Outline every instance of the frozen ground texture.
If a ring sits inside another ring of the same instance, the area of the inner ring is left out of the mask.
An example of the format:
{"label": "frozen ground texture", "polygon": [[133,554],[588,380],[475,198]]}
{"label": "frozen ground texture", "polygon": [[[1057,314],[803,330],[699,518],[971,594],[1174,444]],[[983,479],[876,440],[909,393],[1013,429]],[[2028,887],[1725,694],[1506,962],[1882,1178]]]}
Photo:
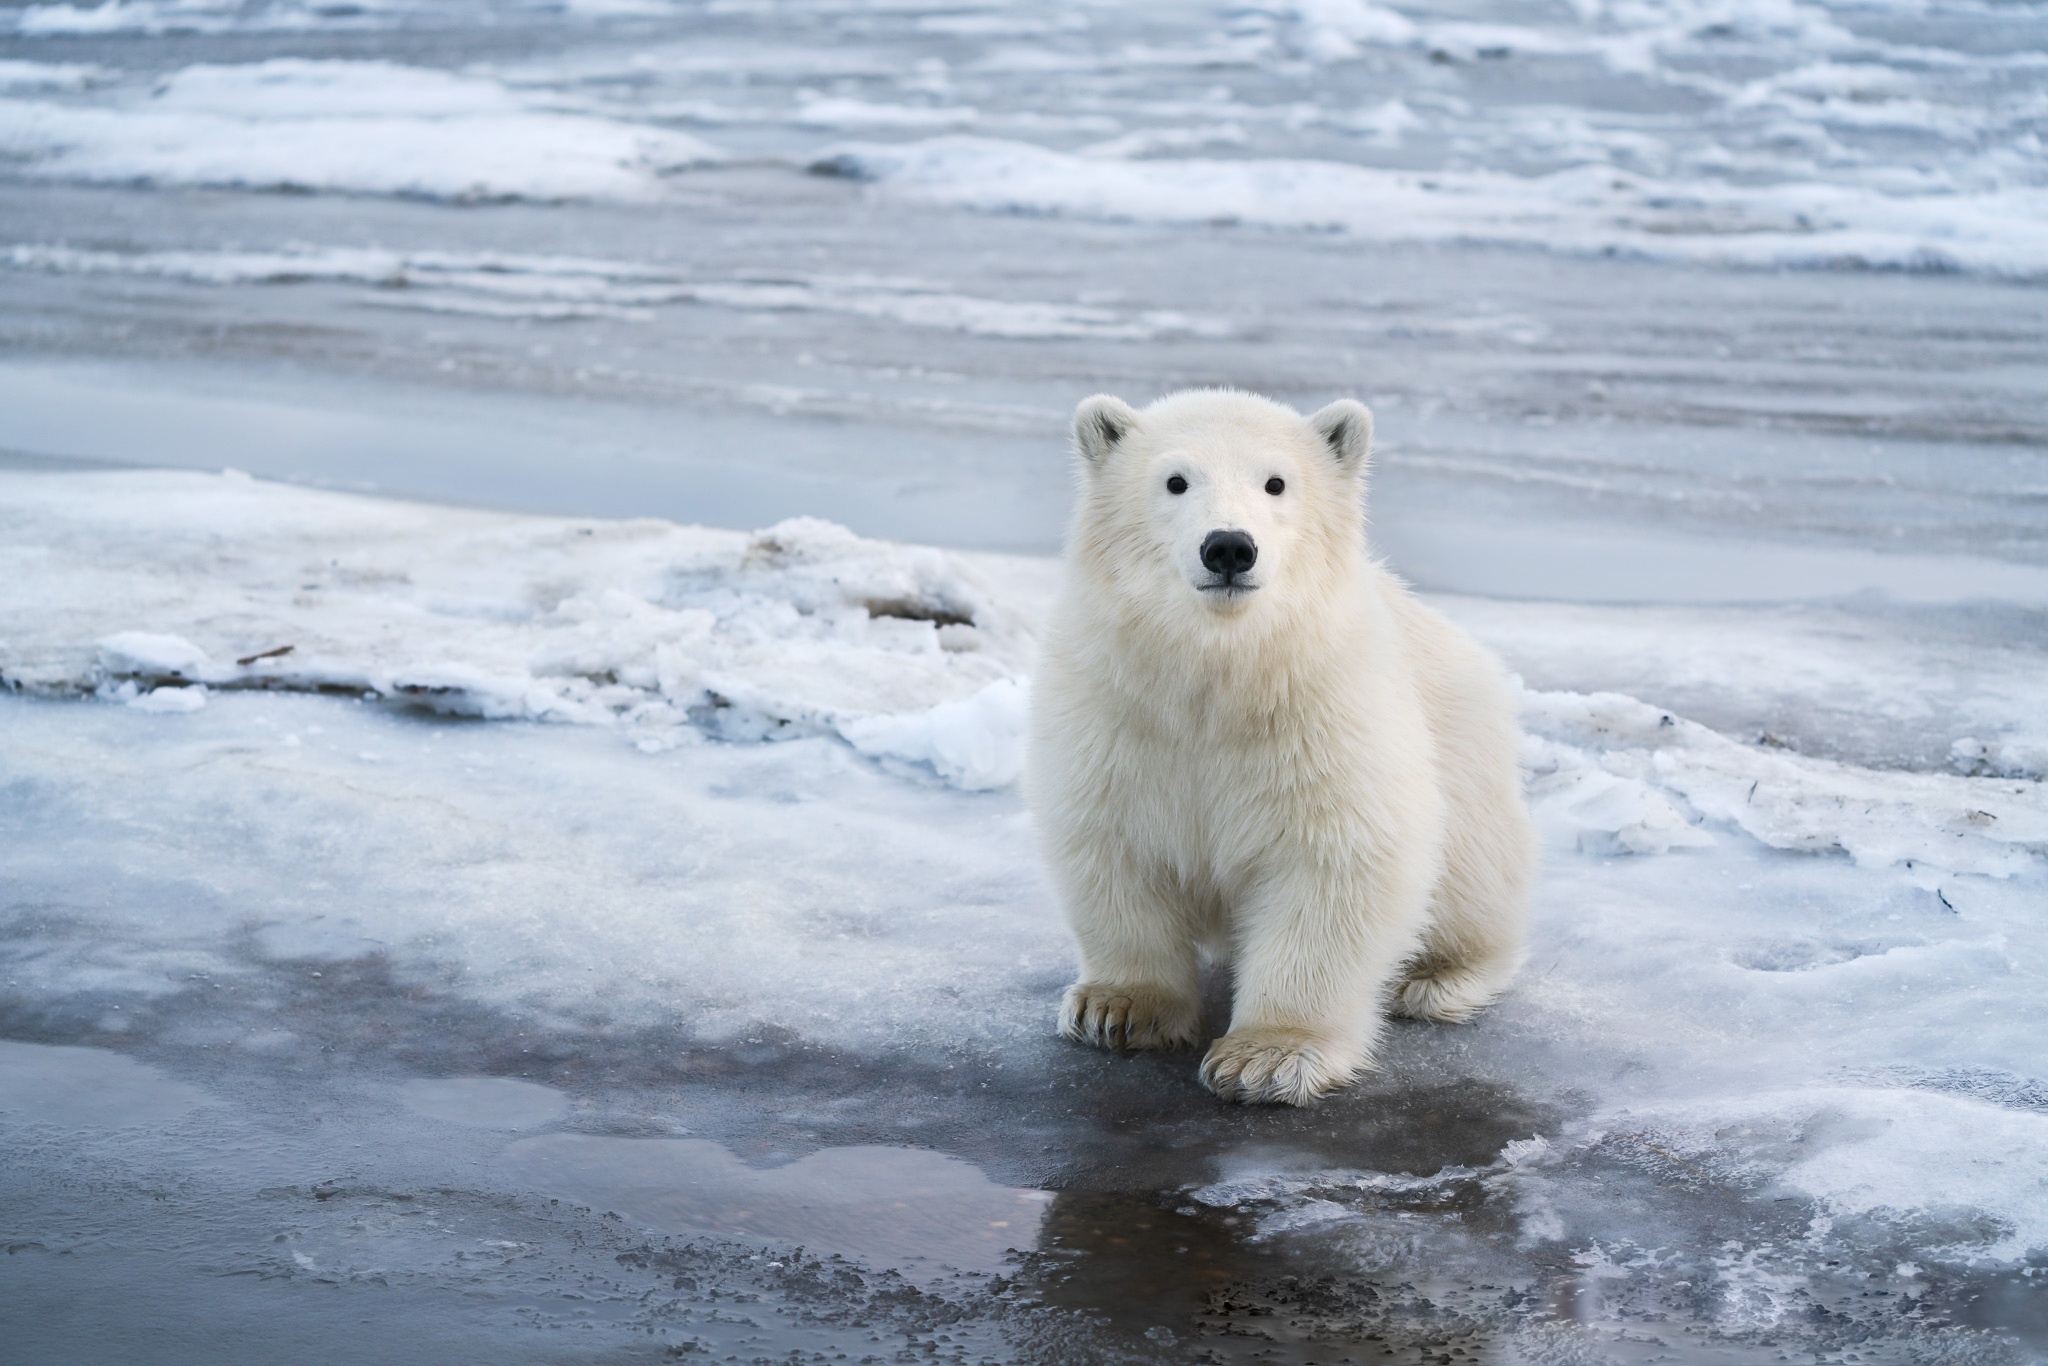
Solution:
{"label": "frozen ground texture", "polygon": [[[479,1011],[517,1040],[516,1081],[355,1096],[339,1120],[383,1147],[377,1104],[513,1136],[478,1149],[484,1184],[599,1201],[646,1228],[780,1238],[917,1272],[916,1242],[965,1275],[1073,1220],[1002,1187],[1075,1183],[1067,1129],[1074,1068],[1116,1067],[1204,1112],[1188,1062],[1071,1058],[1045,1041],[1048,1007],[1070,963],[1010,781],[1046,562],[877,544],[816,520],[753,532],[470,512],[292,489],[237,474],[8,473],[0,616],[12,905],[4,980],[10,1014],[42,1034],[308,1067],[308,1049],[363,1048],[324,993],[373,978],[445,1025],[385,1024],[400,1054],[506,1056],[508,1040],[461,1042]],[[2040,1072],[2048,806],[2038,780],[1843,764],[1725,735],[1632,696],[1526,691],[1531,793],[1549,848],[1532,960],[1515,994],[1476,1028],[1401,1031],[1389,1081],[1501,1088],[1524,1118],[1448,1160],[1373,1163],[1371,1142],[1247,1135],[1190,1168],[1180,1221],[1246,1216],[1278,1247],[1320,1247],[1357,1274],[1410,1276],[1405,1256],[1523,1284],[1560,1256],[1584,1282],[1587,1351],[1632,1313],[1742,1352],[1767,1340],[2001,1356],[2010,1306],[1966,1330],[1968,1296],[2027,1296],[2048,1243],[2048,1116]],[[649,1070],[747,1052],[801,1125],[876,1137],[840,1086],[866,1069],[969,1073],[993,1127],[970,1146],[998,1184],[964,1166],[892,1170],[898,1147],[831,1148],[771,1181],[723,1154],[760,1138],[706,1076],[680,1116]],[[11,1124],[106,1126],[65,1052],[12,1044]],[[1509,651],[1551,617],[1599,643],[1597,611],[1445,601]],[[1780,704],[1789,671],[1839,685],[1841,643],[1785,635],[1757,695]],[[252,1102],[143,1069],[113,1080],[177,1116]],[[908,1183],[933,1194],[893,1243],[859,1202]],[[386,1276],[385,1253],[331,1242],[303,1269]],[[1472,1322],[1520,1343],[1552,1318],[1492,1302]],[[2044,701],[2036,670],[1986,689],[2027,725]],[[774,1057],[808,1057],[838,1078],[785,1090]],[[1865,1312],[1872,1289],[1925,1312]],[[1348,1130],[1344,1106],[1309,1117]]]}

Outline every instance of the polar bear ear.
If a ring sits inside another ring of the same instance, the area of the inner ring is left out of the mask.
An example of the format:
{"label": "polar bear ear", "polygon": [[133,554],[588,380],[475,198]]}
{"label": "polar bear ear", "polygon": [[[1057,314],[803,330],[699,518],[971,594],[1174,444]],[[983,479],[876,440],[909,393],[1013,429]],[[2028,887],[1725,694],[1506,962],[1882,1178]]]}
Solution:
{"label": "polar bear ear", "polygon": [[1139,423],[1139,414],[1121,399],[1105,394],[1097,394],[1083,400],[1077,407],[1073,421],[1073,438],[1078,453],[1092,465],[1101,465]]}
{"label": "polar bear ear", "polygon": [[1322,438],[1343,471],[1361,475],[1369,462],[1374,419],[1369,408],[1355,400],[1346,399],[1333,402],[1307,418],[1310,425]]}

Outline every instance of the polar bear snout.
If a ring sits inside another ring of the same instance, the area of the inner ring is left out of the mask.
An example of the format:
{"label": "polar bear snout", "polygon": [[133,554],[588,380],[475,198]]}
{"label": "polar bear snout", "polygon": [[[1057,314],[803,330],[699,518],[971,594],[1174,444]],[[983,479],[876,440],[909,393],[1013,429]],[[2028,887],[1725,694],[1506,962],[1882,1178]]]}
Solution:
{"label": "polar bear snout", "polygon": [[1257,561],[1258,549],[1253,537],[1244,531],[1217,529],[1208,533],[1200,546],[1200,559],[1203,566],[1219,578],[1201,586],[1204,591],[1244,591],[1256,586],[1239,580],[1241,576],[1248,573]]}

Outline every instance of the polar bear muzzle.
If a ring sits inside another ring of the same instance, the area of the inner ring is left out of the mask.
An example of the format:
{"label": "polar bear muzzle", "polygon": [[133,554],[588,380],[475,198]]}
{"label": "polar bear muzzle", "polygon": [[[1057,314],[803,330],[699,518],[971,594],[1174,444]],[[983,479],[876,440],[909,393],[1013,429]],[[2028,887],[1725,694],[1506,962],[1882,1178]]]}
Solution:
{"label": "polar bear muzzle", "polygon": [[1250,591],[1255,585],[1239,581],[1239,577],[1249,571],[1257,561],[1258,551],[1253,537],[1244,531],[1217,529],[1208,533],[1200,547],[1200,559],[1203,566],[1218,577],[1215,581],[1201,585],[1202,591]]}

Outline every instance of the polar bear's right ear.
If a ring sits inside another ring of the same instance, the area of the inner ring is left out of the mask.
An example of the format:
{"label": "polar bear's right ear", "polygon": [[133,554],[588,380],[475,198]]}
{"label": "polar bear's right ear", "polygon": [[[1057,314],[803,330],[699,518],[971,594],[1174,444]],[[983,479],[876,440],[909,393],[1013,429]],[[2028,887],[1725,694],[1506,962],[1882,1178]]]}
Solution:
{"label": "polar bear's right ear", "polygon": [[1123,400],[1107,394],[1097,394],[1083,400],[1077,407],[1073,421],[1073,437],[1077,452],[1091,465],[1102,465],[1139,422],[1139,414]]}
{"label": "polar bear's right ear", "polygon": [[1373,430],[1373,417],[1370,409],[1356,400],[1345,399],[1334,402],[1319,410],[1307,419],[1335,457],[1340,468],[1349,474],[1363,474],[1369,460]]}

